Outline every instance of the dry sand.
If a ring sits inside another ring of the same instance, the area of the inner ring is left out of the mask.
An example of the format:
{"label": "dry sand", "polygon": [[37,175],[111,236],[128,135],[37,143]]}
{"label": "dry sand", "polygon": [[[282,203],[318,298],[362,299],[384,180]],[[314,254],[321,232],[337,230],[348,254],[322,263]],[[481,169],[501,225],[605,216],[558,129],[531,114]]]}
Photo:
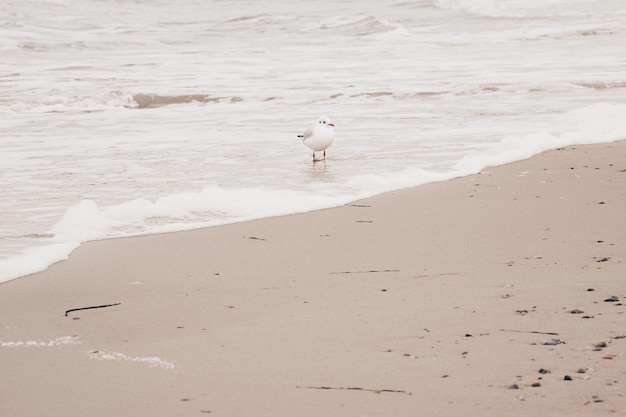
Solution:
{"label": "dry sand", "polygon": [[[339,208],[187,232],[88,243],[47,271],[0,285],[0,415],[21,417],[130,416],[571,416],[625,415],[626,399],[626,142],[560,149],[461,179],[389,193]],[[110,307],[64,313],[67,309],[121,303]]]}

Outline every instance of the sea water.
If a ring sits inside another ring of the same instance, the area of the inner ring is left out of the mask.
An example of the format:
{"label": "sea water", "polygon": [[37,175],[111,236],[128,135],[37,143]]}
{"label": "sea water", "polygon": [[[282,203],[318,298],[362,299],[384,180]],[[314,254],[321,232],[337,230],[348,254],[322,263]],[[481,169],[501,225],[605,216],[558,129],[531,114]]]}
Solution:
{"label": "sea water", "polygon": [[[176,231],[336,206],[386,191],[472,174],[488,166],[526,158],[544,150],[568,145],[626,139],[626,2],[620,0],[437,0],[394,1],[352,0],[287,1],[183,0],[3,0],[0,11],[0,282],[42,270],[69,255],[81,242],[112,237]],[[310,152],[297,137],[321,115],[329,115],[336,126],[336,139],[325,161],[313,163]]]}

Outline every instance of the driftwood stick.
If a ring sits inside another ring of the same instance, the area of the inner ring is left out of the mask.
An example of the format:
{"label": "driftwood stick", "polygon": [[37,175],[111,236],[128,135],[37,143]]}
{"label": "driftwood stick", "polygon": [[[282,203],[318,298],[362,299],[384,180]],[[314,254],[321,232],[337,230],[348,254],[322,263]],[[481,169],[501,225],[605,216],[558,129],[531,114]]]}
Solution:
{"label": "driftwood stick", "polygon": [[110,304],[95,306],[84,307],[71,309],[65,311],[65,315],[67,318],[68,314],[68,313],[81,310],[93,309],[104,308],[119,305],[122,303],[112,303],[114,304]]}
{"label": "driftwood stick", "polygon": [[416,275],[412,277],[414,278],[435,277],[444,276],[457,275],[460,273],[456,272],[450,272],[448,273],[430,274],[420,275]]}
{"label": "driftwood stick", "polygon": [[385,270],[378,270],[358,271],[348,271],[332,272],[328,273],[331,275],[346,274],[354,274],[375,273],[381,273],[396,272],[400,272],[400,270],[396,269],[387,269]]}
{"label": "driftwood stick", "polygon": [[295,388],[304,389],[329,390],[344,390],[361,391],[365,391],[377,393],[399,393],[409,395],[413,393],[402,390],[382,389],[370,389],[358,387],[340,387],[318,386],[298,386]]}
{"label": "driftwood stick", "polygon": [[553,332],[530,331],[521,330],[509,329],[500,329],[500,331],[507,332],[527,333],[536,334],[551,335],[555,335],[555,336],[559,335],[559,333]]}

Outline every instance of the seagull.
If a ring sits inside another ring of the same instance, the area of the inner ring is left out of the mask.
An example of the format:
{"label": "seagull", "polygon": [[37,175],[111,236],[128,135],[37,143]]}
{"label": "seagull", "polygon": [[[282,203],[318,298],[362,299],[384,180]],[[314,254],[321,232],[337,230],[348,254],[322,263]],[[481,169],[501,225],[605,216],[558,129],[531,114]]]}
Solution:
{"label": "seagull", "polygon": [[313,151],[313,162],[318,161],[315,157],[315,152],[323,151],[323,161],[326,157],[326,149],[333,143],[335,136],[334,125],[328,116],[321,116],[316,124],[306,130],[302,135],[297,136],[302,139],[303,143]]}

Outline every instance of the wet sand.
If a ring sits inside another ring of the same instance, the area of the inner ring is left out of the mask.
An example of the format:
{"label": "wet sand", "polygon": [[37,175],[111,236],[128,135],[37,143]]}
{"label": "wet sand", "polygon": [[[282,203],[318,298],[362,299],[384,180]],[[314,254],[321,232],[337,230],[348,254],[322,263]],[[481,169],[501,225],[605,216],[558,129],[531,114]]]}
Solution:
{"label": "wet sand", "polygon": [[[67,261],[56,264],[44,272],[0,285],[0,416],[273,416],[512,416],[543,415],[558,416],[621,415],[626,405],[626,141],[610,144],[571,147],[544,153],[528,160],[484,170],[481,174],[385,194],[338,208],[186,232],[93,242],[81,246]],[[66,310],[110,304],[118,305],[84,310]]]}

